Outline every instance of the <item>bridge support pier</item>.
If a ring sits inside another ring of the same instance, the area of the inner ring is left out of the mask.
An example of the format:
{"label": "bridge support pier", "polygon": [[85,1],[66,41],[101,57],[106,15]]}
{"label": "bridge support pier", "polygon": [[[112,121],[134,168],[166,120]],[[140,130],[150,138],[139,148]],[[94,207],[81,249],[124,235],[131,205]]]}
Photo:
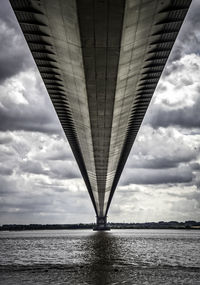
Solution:
{"label": "bridge support pier", "polygon": [[92,229],[95,231],[109,231],[110,229],[111,228],[107,226],[107,219],[106,215],[105,217],[98,217],[97,215],[97,223],[95,227]]}

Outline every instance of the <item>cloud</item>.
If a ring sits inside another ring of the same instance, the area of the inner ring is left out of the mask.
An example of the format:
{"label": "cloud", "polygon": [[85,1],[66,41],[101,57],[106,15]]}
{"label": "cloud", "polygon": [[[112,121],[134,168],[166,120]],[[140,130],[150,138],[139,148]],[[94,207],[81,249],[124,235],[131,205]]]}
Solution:
{"label": "cloud", "polygon": [[[27,223],[43,223],[48,222],[51,215],[51,222],[88,222],[94,215],[94,211],[87,191],[77,165],[74,159],[70,153],[71,151],[69,145],[64,137],[59,135],[44,133],[21,131],[15,131],[13,132],[0,133],[0,140],[2,137],[2,143],[0,146],[1,159],[5,153],[5,164],[0,166],[0,178],[1,182],[0,193],[0,213],[1,221],[12,223],[16,222]],[[60,147],[66,155],[61,159],[56,159],[52,160],[50,155],[52,152],[55,159]],[[12,155],[7,155],[8,149]],[[76,216],[75,213],[81,213]]]}
{"label": "cloud", "polygon": [[13,29],[17,32],[15,33],[19,33],[20,29],[18,22],[17,22],[13,11],[9,2],[9,1],[4,0],[2,1],[1,2],[0,17],[1,21],[2,21],[7,24],[8,27]]}
{"label": "cloud", "polygon": [[20,73],[14,77],[5,81],[0,87],[0,96],[1,100],[0,109],[0,131],[6,131],[23,130],[37,132],[57,133],[61,132],[61,126],[56,115],[47,93],[37,73],[33,70],[28,70],[28,71]]}
{"label": "cloud", "polygon": [[[169,194],[173,197],[184,199],[185,201],[190,200],[196,201],[195,202],[196,204],[200,206],[200,191],[197,187],[196,189],[192,189],[191,191],[185,192],[187,191],[181,192],[181,191],[173,193],[171,193]],[[199,207],[199,211],[200,213],[200,209]]]}
{"label": "cloud", "polygon": [[[39,154],[39,156],[40,158],[52,161],[59,161],[57,160],[63,161],[67,160],[68,161],[74,161],[74,157],[68,142],[65,136],[63,135],[64,136],[59,136],[55,137],[55,139],[51,141],[52,143],[52,144],[48,146],[50,147],[51,151],[45,151]],[[38,158],[38,153],[36,153],[34,158]]]}
{"label": "cloud", "polygon": [[[193,220],[200,220],[199,199],[199,190],[194,186],[185,186],[179,187],[179,185],[162,185],[136,185],[120,186],[116,191],[110,208],[109,217],[112,217],[112,221],[118,222],[119,220],[127,222],[137,222],[168,221],[176,220],[183,221],[188,220],[188,217]],[[128,190],[128,195],[125,194]],[[190,202],[187,204],[188,200]]]}
{"label": "cloud", "polygon": [[81,178],[81,175],[79,170],[75,162],[67,161],[56,161],[56,164],[55,161],[53,163],[49,163],[50,166],[51,164],[51,171],[49,172],[49,176],[53,178],[60,179],[68,179]]}
{"label": "cloud", "polygon": [[12,141],[12,137],[10,133],[8,133],[0,132],[0,145],[3,145],[8,144]]}
{"label": "cloud", "polygon": [[200,8],[200,4],[199,0],[193,0],[191,4],[188,12],[185,19],[180,31],[177,39],[174,46],[173,51],[170,56],[169,62],[175,61],[178,60],[186,54],[189,54],[194,53],[199,54],[200,34],[199,27],[200,21],[199,12]]}
{"label": "cloud", "polygon": [[24,173],[36,174],[41,175],[47,175],[48,171],[47,171],[43,168],[41,163],[38,161],[34,161],[30,160],[32,161],[27,161],[23,162],[20,166],[21,171]]}
{"label": "cloud", "polygon": [[[81,175],[75,162],[67,161],[54,161],[53,163],[50,161],[43,161],[43,163],[36,161],[32,160],[28,160],[21,163],[20,168],[23,173],[26,173],[40,175],[45,175],[49,177],[49,178],[58,179],[68,179],[81,178]],[[1,174],[1,170],[0,168],[0,172]]]}
{"label": "cloud", "polygon": [[17,22],[11,7],[8,1],[2,1],[1,5],[0,20],[0,40],[1,44],[0,55],[0,122],[0,131],[9,131],[19,130],[34,131],[52,133],[57,133],[61,132],[61,127],[58,120],[51,102],[42,82],[41,78],[32,57],[18,23]]}
{"label": "cloud", "polygon": [[[118,187],[138,186],[138,187],[151,185],[152,189],[149,190],[150,196],[154,187],[170,188],[174,185],[177,185],[180,189],[185,186],[192,187],[192,186],[199,187],[200,183],[198,170],[197,170],[199,162],[199,142],[200,136],[194,135],[186,135],[179,130],[172,128],[160,128],[155,130],[151,127],[145,125],[139,134],[131,152],[124,170],[120,179],[119,185]],[[125,195],[130,195],[125,192]]]}
{"label": "cloud", "polygon": [[0,18],[0,27],[1,25],[0,34],[0,40],[1,44],[0,55],[0,83],[22,71],[27,69],[33,64],[31,55],[27,48],[27,44],[25,44],[25,41],[22,35],[22,33],[15,29],[13,25],[9,24],[11,23],[7,17],[5,18]]}
{"label": "cloud", "polygon": [[170,184],[187,183],[192,181],[193,177],[192,172],[190,168],[186,166],[181,166],[183,167],[171,168],[166,169],[168,170],[162,169],[125,169],[126,173],[125,174],[121,180],[120,185],[139,184]]}
{"label": "cloud", "polygon": [[[69,223],[80,222],[80,216],[82,222],[87,222],[94,214],[89,196],[81,180],[76,182],[72,187],[68,184],[63,185],[59,185],[65,187],[65,191],[57,191],[59,187],[53,184],[45,185],[40,178],[40,183],[32,183],[35,181],[31,176],[29,183],[24,175],[22,177],[15,186],[12,180],[8,180],[5,184],[4,190],[0,190],[1,199],[0,200],[0,211],[1,221],[12,223],[63,223]],[[80,192],[79,187],[85,190]],[[78,188],[74,191],[73,187]],[[78,211],[79,215],[75,215]],[[12,194],[12,199],[10,198]]]}
{"label": "cloud", "polygon": [[199,98],[200,88],[199,80],[200,72],[200,55],[190,54],[190,55],[186,55],[179,60],[169,64],[169,72],[166,76],[162,77],[159,84],[155,94],[152,102],[151,107],[145,118],[145,124],[149,124],[155,129],[161,127],[166,128],[170,126],[176,126],[189,129],[194,128],[200,128],[200,118],[199,114],[200,104],[200,96]]}
{"label": "cloud", "polygon": [[200,171],[200,163],[196,162],[194,162],[190,164],[190,166],[193,170],[198,171]]}
{"label": "cloud", "polygon": [[133,147],[127,162],[126,167],[127,168],[165,169],[177,167],[194,161],[198,158],[199,152],[199,148],[198,144],[199,136],[195,140],[193,135],[188,135],[182,134],[179,130],[172,128],[162,128],[154,129],[148,125],[144,125],[142,129],[139,133]]}
{"label": "cloud", "polygon": [[173,126],[179,126],[179,127],[191,129],[192,128],[200,128],[200,118],[199,114],[200,106],[200,98],[198,98],[192,106],[183,107],[175,109],[166,109],[159,106],[154,107],[154,111],[151,116],[150,123],[151,124],[153,128]]}
{"label": "cloud", "polygon": [[13,172],[13,170],[1,165],[0,166],[0,175],[10,176]]}
{"label": "cloud", "polygon": [[[0,63],[0,152],[1,159],[0,174],[1,183],[0,188],[1,223],[61,223],[94,221],[94,211],[89,196],[77,165],[40,77],[8,1],[2,0],[0,12],[0,38],[1,42]],[[200,182],[199,173],[199,143],[200,139],[199,128],[199,86],[200,68],[199,45],[200,34],[199,29],[199,1],[194,0],[191,9],[161,79],[144,122],[135,142],[112,202],[108,220],[119,221],[139,221],[180,220],[200,217],[198,207]]]}

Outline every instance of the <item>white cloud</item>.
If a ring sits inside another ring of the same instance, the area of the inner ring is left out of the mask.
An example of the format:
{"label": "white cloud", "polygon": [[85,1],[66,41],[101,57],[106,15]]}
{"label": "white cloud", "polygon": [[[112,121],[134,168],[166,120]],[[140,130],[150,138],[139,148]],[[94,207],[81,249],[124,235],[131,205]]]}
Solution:
{"label": "white cloud", "polygon": [[[130,185],[128,186],[119,186],[113,198],[113,202],[110,209],[109,216],[112,221],[140,222],[161,221],[161,220],[168,221],[175,220],[184,221],[189,219],[198,220],[200,219],[200,209],[199,205],[200,201],[200,191],[194,186],[185,186],[181,187],[177,186],[165,186],[161,185],[147,186]],[[119,199],[122,203],[118,204]]]}
{"label": "white cloud", "polygon": [[196,54],[188,54],[190,55],[185,55],[180,59],[169,64],[166,70],[166,75],[162,77],[159,82],[157,90],[154,96],[154,104],[161,104],[165,106],[165,108],[175,108],[179,107],[190,106],[194,104],[196,100],[194,99],[197,95],[198,89],[197,89],[200,85],[199,81],[200,73],[200,56]]}

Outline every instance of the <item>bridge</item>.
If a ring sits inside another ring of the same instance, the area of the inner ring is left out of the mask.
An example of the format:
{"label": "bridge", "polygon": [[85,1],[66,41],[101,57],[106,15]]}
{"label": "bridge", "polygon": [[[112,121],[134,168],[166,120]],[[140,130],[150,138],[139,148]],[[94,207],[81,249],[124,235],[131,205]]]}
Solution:
{"label": "bridge", "polygon": [[153,94],[179,31],[190,4],[191,0],[10,0],[12,6],[40,73],[72,150],[88,190],[97,218],[97,230],[106,228],[106,219],[112,198],[127,159]]}

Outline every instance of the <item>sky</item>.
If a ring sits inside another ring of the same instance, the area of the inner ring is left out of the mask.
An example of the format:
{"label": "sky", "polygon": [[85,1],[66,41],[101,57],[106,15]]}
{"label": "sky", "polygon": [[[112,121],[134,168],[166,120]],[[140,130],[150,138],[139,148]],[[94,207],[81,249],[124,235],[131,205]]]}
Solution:
{"label": "sky", "polygon": [[[95,221],[95,213],[86,188],[75,160],[43,83],[8,0],[1,0],[0,15],[0,224],[59,223],[86,223]],[[158,85],[119,182],[108,215],[108,221],[117,222],[153,222],[175,220],[179,221],[192,220],[200,221],[200,0],[194,0],[191,6],[180,32]]]}

